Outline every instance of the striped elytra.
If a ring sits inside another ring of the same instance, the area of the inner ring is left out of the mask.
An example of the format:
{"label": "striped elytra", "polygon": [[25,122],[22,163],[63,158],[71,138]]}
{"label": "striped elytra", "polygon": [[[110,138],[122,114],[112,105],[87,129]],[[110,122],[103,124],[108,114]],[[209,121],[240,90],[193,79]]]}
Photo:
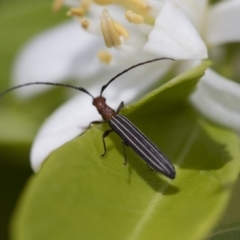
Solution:
{"label": "striped elytra", "polygon": [[173,166],[170,162],[153,142],[149,139],[131,122],[123,115],[116,115],[109,120],[109,124],[114,131],[123,139],[123,143],[132,148],[151,168],[163,174],[172,179],[176,178],[175,177],[175,170]]}

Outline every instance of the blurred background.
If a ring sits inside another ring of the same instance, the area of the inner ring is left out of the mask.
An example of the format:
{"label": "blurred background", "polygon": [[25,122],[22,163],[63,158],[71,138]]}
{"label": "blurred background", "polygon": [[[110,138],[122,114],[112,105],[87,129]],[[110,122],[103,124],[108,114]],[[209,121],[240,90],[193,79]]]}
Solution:
{"label": "blurred background", "polygon": [[[0,240],[8,240],[8,228],[12,213],[28,180],[33,173],[30,167],[29,157],[32,141],[44,119],[58,106],[66,99],[65,90],[56,88],[32,98],[19,101],[14,93],[9,94],[0,99],[0,187],[1,191],[0,202]],[[0,0],[0,89],[0,93],[12,85],[11,80],[12,70],[16,57],[20,50],[28,41],[39,33],[55,25],[67,20],[65,8],[54,14],[52,8],[53,1],[49,0]],[[238,211],[239,199],[238,195],[240,187],[239,181],[234,194],[224,217],[223,226],[230,222],[238,223],[239,216]],[[225,68],[221,62],[216,61],[214,68],[220,70],[223,75],[235,79],[239,79],[233,73],[239,74],[239,66],[234,67],[235,71],[232,71],[232,62],[228,61],[229,65],[224,62]],[[232,44],[226,47],[235,52],[237,47],[239,52],[239,45]],[[227,213],[235,213],[236,217],[231,219]],[[234,239],[227,235],[221,239]],[[221,238],[213,236],[211,239],[219,239]]]}
{"label": "blurred background", "polygon": [[[27,181],[32,174],[29,161],[29,156],[31,144],[38,129],[45,117],[63,101],[65,97],[62,89],[54,90],[37,97],[20,101],[16,98],[14,93],[6,95],[0,101],[0,187],[1,191],[0,202],[0,240],[8,240],[8,228],[11,215]],[[49,28],[67,19],[65,9],[57,13],[52,13],[52,6],[53,2],[48,0],[0,0],[0,88],[0,93],[12,85],[11,81],[12,69],[15,59],[20,49],[33,37],[40,32]]]}

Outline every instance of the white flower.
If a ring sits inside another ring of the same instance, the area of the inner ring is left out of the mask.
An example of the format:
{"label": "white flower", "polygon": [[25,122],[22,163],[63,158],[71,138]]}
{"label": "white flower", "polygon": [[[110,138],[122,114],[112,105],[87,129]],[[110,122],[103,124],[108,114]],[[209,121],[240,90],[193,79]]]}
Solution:
{"label": "white flower", "polygon": [[[78,21],[66,23],[56,28],[42,34],[28,44],[19,57],[15,66],[15,83],[20,84],[27,81],[60,81],[71,78],[79,79],[82,87],[86,87],[94,96],[98,95],[101,86],[117,73],[134,64],[142,61],[154,58],[154,54],[161,57],[172,57],[176,59],[186,59],[207,58],[207,51],[205,45],[201,39],[199,33],[208,45],[212,47],[221,43],[239,40],[239,32],[237,36],[237,26],[233,18],[239,22],[239,16],[232,11],[240,8],[238,1],[226,1],[215,6],[209,8],[206,0],[199,1],[177,0],[173,1],[137,0],[133,4],[139,4],[140,11],[126,16],[130,22],[123,18],[126,9],[116,6],[101,6],[92,4],[87,8],[88,14],[80,17],[82,25],[88,29],[86,31],[80,28]],[[80,93],[61,107],[44,123],[37,136],[32,149],[31,158],[33,170],[37,170],[49,153],[71,139],[79,135],[91,121],[101,119],[92,105],[89,96]],[[108,100],[109,105],[114,108],[123,100],[128,103],[135,100],[151,89],[152,85],[165,73],[171,68],[172,63],[166,62],[158,62],[133,70],[111,84],[104,94]],[[101,49],[106,49],[100,29],[99,17],[104,7],[108,9],[111,16],[116,22],[115,26],[119,34],[121,45],[107,50],[110,56],[109,65],[100,62],[96,57]],[[205,85],[200,85],[192,100],[197,107],[206,115],[208,106],[199,107],[199,101],[206,92],[209,88],[209,73],[204,78]],[[77,16],[86,8],[79,9],[74,14],[74,9],[68,13]],[[71,0],[69,5],[79,7],[79,2]],[[223,108],[231,111],[232,104],[225,104]],[[225,27],[228,32],[228,38],[221,32]],[[216,85],[222,85],[215,73]],[[210,90],[209,98],[215,99],[215,95]],[[232,98],[230,92],[225,88],[226,95]],[[138,15],[142,15],[145,20],[143,24]],[[213,120],[220,119],[219,115],[214,115]],[[221,4],[226,4],[225,8],[221,11]],[[222,21],[220,28],[215,23]],[[155,18],[155,25],[150,25]],[[212,87],[216,93],[218,88]],[[236,26],[234,30],[230,26]],[[211,113],[215,114],[213,109]],[[125,3],[129,1],[121,1]]]}
{"label": "white flower", "polygon": [[[200,82],[197,91],[192,95],[191,100],[195,107],[203,114],[215,122],[233,129],[240,132],[240,109],[239,105],[240,99],[240,85],[232,80],[225,78],[209,69],[208,68],[205,75]],[[239,26],[240,18],[240,1],[236,0],[227,0],[219,3],[208,8],[205,15],[204,28],[202,35],[210,49],[227,43],[236,42],[240,42],[240,30]]]}

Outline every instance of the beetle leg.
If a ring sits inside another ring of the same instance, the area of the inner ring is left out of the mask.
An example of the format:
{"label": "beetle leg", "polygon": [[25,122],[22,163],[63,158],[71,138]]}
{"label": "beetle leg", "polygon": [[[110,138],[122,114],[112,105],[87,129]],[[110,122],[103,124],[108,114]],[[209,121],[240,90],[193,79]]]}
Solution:
{"label": "beetle leg", "polygon": [[104,153],[100,156],[103,157],[105,156],[107,151],[106,148],[105,139],[104,141],[105,137],[107,137],[109,134],[110,133],[114,130],[111,129],[106,131],[105,131],[102,136],[103,145],[104,149]]}
{"label": "beetle leg", "polygon": [[151,171],[156,171],[154,169],[147,164],[146,164]]}
{"label": "beetle leg", "polygon": [[89,129],[92,125],[93,124],[101,124],[106,122],[104,121],[92,121],[87,127],[83,127],[83,129]]}
{"label": "beetle leg", "polygon": [[124,147],[128,146],[126,147],[130,146],[125,142],[123,140],[122,144],[123,148],[124,160],[124,166],[128,165],[127,164],[127,161],[126,148]]}

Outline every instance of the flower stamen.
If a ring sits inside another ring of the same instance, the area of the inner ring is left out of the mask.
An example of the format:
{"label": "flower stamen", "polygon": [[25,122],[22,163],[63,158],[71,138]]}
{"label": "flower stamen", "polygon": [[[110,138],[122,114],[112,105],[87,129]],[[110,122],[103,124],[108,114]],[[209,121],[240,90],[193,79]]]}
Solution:
{"label": "flower stamen", "polygon": [[88,28],[90,24],[88,20],[86,19],[82,19],[80,20],[81,26],[85,29],[87,29]]}
{"label": "flower stamen", "polygon": [[82,2],[81,0],[81,4],[80,7],[76,7],[70,8],[71,9],[67,12],[67,16],[70,16],[81,17],[85,15],[89,8],[91,3],[90,0],[83,0]]}
{"label": "flower stamen", "polygon": [[[142,21],[142,18],[144,23],[150,25],[154,25],[155,17],[153,16],[152,15],[151,11],[152,9],[150,5],[144,0],[128,0],[126,1],[118,1],[120,5],[126,9],[129,9],[135,14],[142,16],[143,17],[135,16],[129,16],[130,19],[133,18],[132,23],[138,24],[140,24],[141,23],[137,23]],[[131,19],[130,21],[126,15],[125,17],[129,20],[127,21],[131,22]],[[135,20],[136,18],[137,20]],[[136,21],[136,23],[135,22]]]}
{"label": "flower stamen", "polygon": [[81,2],[81,6],[80,7],[85,10],[85,12],[89,9],[91,2],[91,0],[82,0]]}
{"label": "flower stamen", "polygon": [[111,4],[115,2],[115,0],[93,0],[96,4],[101,5],[106,5]]}
{"label": "flower stamen", "polygon": [[133,3],[135,5],[140,8],[148,8],[148,4],[144,1],[142,0],[129,0],[129,2]]}
{"label": "flower stamen", "polygon": [[97,56],[100,61],[101,62],[107,64],[109,64],[110,63],[112,59],[112,55],[107,51],[106,50],[102,50],[98,52]]}
{"label": "flower stamen", "polygon": [[105,45],[109,48],[121,45],[119,34],[115,26],[114,22],[109,13],[107,9],[105,7],[102,12],[100,16],[100,20],[101,28],[105,43]]}
{"label": "flower stamen", "polygon": [[132,23],[139,24],[143,23],[144,21],[144,19],[142,15],[134,13],[130,10],[128,10],[125,14],[125,16],[128,21]]}
{"label": "flower stamen", "polygon": [[53,11],[56,12],[61,9],[62,5],[63,7],[64,0],[54,0],[53,5]]}
{"label": "flower stamen", "polygon": [[72,16],[81,17],[85,14],[85,10],[82,8],[72,8],[67,12],[67,16]]}
{"label": "flower stamen", "polygon": [[127,28],[125,28],[120,24],[115,21],[114,20],[114,25],[119,35],[125,38],[128,38],[129,36],[129,34],[127,30],[125,29]]}

